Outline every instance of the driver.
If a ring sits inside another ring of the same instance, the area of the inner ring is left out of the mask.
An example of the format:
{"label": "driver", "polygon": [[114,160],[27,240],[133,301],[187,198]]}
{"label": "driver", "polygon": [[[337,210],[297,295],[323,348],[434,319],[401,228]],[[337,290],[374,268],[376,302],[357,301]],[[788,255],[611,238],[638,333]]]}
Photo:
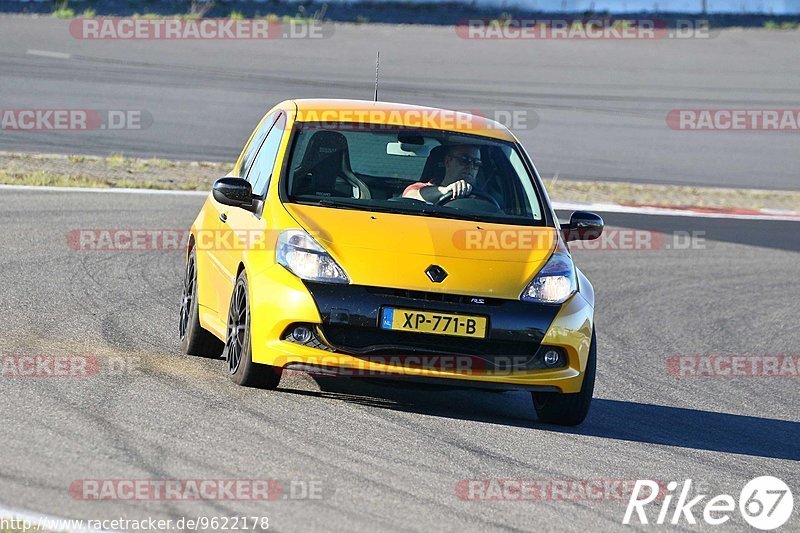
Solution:
{"label": "driver", "polygon": [[420,182],[409,185],[403,192],[402,197],[420,200],[430,203],[436,203],[444,194],[451,193],[452,199],[468,197],[475,186],[478,172],[481,166],[480,151],[478,147],[474,145],[461,144],[463,145],[453,145],[448,148],[443,160],[445,169],[445,175],[440,185],[437,186],[430,182]]}

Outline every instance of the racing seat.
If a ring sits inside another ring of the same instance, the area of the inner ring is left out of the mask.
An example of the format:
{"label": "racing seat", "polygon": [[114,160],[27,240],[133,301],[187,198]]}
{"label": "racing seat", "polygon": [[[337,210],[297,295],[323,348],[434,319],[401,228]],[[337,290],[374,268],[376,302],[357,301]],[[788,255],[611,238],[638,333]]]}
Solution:
{"label": "racing seat", "polygon": [[426,160],[426,162],[419,180],[421,182],[429,182],[435,185],[439,185],[445,177],[444,157],[446,152],[446,146],[442,145],[432,148]]}
{"label": "racing seat", "polygon": [[353,173],[350,163],[348,145],[345,136],[338,132],[325,130],[314,133],[309,141],[300,166],[294,174],[295,185],[293,194],[370,199],[371,195],[368,186]]}

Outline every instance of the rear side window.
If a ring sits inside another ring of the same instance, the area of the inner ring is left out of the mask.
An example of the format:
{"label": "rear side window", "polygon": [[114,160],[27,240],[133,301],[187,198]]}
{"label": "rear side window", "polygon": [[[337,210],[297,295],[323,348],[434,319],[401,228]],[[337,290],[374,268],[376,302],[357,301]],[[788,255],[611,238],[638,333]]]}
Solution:
{"label": "rear side window", "polygon": [[264,119],[253,136],[246,148],[238,173],[238,177],[245,177],[249,172],[257,153],[279,112],[275,112]]}
{"label": "rear side window", "polygon": [[247,178],[252,185],[253,194],[257,196],[263,196],[267,190],[275,163],[280,144],[286,124],[286,117],[282,113],[275,124],[267,135],[257,155]]}

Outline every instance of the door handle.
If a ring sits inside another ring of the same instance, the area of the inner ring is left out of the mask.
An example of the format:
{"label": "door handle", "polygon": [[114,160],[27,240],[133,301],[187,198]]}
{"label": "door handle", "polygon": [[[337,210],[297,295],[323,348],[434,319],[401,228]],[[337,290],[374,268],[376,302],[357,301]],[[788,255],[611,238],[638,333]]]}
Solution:
{"label": "door handle", "polygon": [[219,217],[220,221],[224,223],[228,222],[227,221],[227,213],[221,213]]}

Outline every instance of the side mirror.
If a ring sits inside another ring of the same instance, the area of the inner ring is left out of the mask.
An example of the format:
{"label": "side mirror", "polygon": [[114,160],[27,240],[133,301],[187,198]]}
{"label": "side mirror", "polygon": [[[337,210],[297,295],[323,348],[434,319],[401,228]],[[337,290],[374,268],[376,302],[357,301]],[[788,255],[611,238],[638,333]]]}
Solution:
{"label": "side mirror", "polygon": [[239,207],[249,211],[253,211],[253,197],[251,184],[246,180],[242,178],[230,177],[224,177],[217,180],[213,185],[212,192],[214,199],[221,204],[235,207]]}
{"label": "side mirror", "polygon": [[599,238],[603,231],[604,227],[604,221],[600,216],[594,213],[585,211],[576,211],[571,216],[569,224],[562,224],[561,227],[562,234],[566,242],[581,240],[593,240]]}

